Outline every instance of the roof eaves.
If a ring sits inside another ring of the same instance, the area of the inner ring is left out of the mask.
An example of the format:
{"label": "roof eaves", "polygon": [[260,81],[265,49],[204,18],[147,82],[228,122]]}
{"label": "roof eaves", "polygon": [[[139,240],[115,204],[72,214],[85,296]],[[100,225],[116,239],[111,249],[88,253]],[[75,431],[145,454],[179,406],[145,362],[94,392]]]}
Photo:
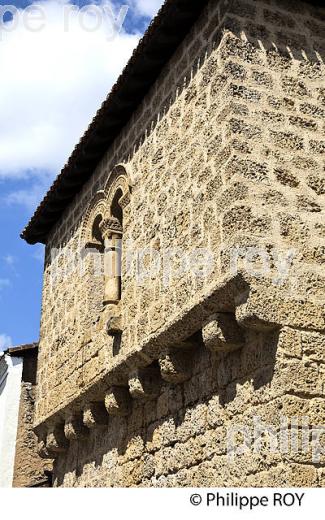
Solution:
{"label": "roof eaves", "polygon": [[134,52],[131,58],[106,99],[103,103],[83,136],[73,151],[68,161],[35,212],[29,223],[23,231],[21,237],[31,244],[39,242],[45,243],[48,234],[54,224],[59,219],[63,212],[90,177],[98,163],[110,145],[118,135],[159,75],[161,71],[203,10],[209,0],[166,0],[158,14],[153,20]]}

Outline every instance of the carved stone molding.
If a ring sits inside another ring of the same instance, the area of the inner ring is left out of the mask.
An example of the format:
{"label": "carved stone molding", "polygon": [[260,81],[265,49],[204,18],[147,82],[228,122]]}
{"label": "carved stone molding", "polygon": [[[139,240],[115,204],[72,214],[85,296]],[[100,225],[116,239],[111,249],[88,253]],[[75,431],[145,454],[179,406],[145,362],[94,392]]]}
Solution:
{"label": "carved stone molding", "polygon": [[227,352],[236,350],[242,348],[244,344],[243,330],[241,330],[237,323],[234,315],[229,313],[217,313],[211,317],[210,320],[203,326],[202,331],[203,340],[206,347],[213,352]]}
{"label": "carved stone molding", "polygon": [[83,422],[86,427],[90,429],[100,426],[107,426],[109,418],[104,404],[103,402],[93,402],[86,405],[83,412]]}
{"label": "carved stone molding", "polygon": [[64,431],[66,437],[69,441],[76,440],[86,440],[89,434],[89,431],[83,423],[83,417],[81,412],[75,415],[71,415],[67,417],[65,422]]}
{"label": "carved stone molding", "polygon": [[192,370],[193,355],[192,352],[185,350],[170,348],[161,355],[159,359],[159,364],[160,368],[161,376],[165,381],[173,384],[177,384],[182,383],[191,378]]}
{"label": "carved stone molding", "polygon": [[[115,386],[129,386],[130,397],[134,399],[154,399],[159,395],[162,379],[171,384],[175,384],[185,381],[190,375],[186,359],[181,354],[187,354],[194,361],[194,350],[202,347],[202,337],[207,348],[214,352],[229,352],[243,347],[247,328],[267,334],[284,326],[325,331],[323,306],[310,302],[288,300],[283,290],[251,281],[240,274],[235,277],[228,277],[217,285],[193,305],[189,303],[188,311],[180,313],[178,318],[147,338],[130,351],[119,349],[90,386],[82,388],[76,397],[65,402],[49,416],[42,416],[42,421],[36,427],[37,433],[43,428],[49,430],[48,422],[61,424],[67,416],[66,410],[74,413],[83,408],[83,422],[89,429],[109,424],[109,415],[125,415],[128,409],[123,400],[127,393],[127,389],[115,391]],[[121,332],[119,320],[121,313],[121,303],[106,307],[96,327],[96,332],[104,332],[105,326],[110,333]],[[51,442],[46,443],[47,431],[44,439],[39,433],[39,450],[44,457],[57,456],[58,451],[64,449],[53,432]],[[85,346],[92,337],[91,333],[85,335],[81,341]],[[72,429],[69,425],[67,437],[73,439]],[[115,338],[108,344],[119,343],[119,338]],[[117,392],[124,394],[123,399]],[[106,324],[113,317],[111,324]],[[114,392],[110,395],[113,386]]]}
{"label": "carved stone molding", "polygon": [[100,191],[95,194],[88,207],[85,213],[83,221],[83,225],[81,231],[81,241],[86,248],[96,249],[100,249],[104,246],[100,241],[93,236],[92,229],[93,224],[98,216],[102,217],[107,214],[107,196],[104,191]]}
{"label": "carved stone molding", "polygon": [[127,207],[131,200],[131,196],[130,192],[127,192],[124,196],[123,195],[119,201],[120,206],[124,209]]}
{"label": "carved stone molding", "polygon": [[104,239],[108,237],[109,238],[113,235],[122,236],[123,232],[123,229],[118,219],[114,217],[109,217],[102,220],[99,226],[102,236]]}
{"label": "carved stone molding", "polygon": [[123,164],[118,164],[112,170],[104,190],[107,195],[108,205],[110,206],[115,195],[118,190],[120,190],[122,194],[118,202],[120,206],[124,209],[128,205],[130,201],[131,189],[133,184],[131,178],[129,165]]}
{"label": "carved stone molding", "polygon": [[114,386],[109,389],[106,394],[105,399],[105,406],[108,414],[115,416],[126,416],[130,413],[131,405],[131,401],[129,393],[127,388]]}
{"label": "carved stone molding", "polygon": [[137,369],[131,372],[129,378],[129,387],[130,393],[133,399],[148,399],[146,400],[155,399],[159,394],[161,385],[161,381],[159,369],[151,367],[141,369]]}

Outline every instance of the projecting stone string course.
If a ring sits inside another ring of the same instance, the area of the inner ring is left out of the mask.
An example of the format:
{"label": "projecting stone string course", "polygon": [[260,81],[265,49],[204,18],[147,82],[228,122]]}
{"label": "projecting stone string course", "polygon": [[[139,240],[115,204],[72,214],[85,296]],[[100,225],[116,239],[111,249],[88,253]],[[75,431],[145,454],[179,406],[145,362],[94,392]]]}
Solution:
{"label": "projecting stone string course", "polygon": [[[235,315],[244,316],[242,310],[235,313],[221,312],[211,315],[204,324],[201,332],[202,340],[201,346],[193,338],[186,338],[167,348],[162,348],[156,364],[152,358],[150,365],[144,366],[143,359],[139,368],[130,370],[128,361],[122,362],[125,371],[128,375],[128,383],[123,386],[112,386],[103,391],[102,399],[85,405],[82,412],[66,412],[65,424],[61,419],[60,412],[55,423],[52,417],[47,427],[46,444],[42,440],[39,445],[39,453],[44,458],[54,458],[66,450],[68,445],[67,441],[81,440],[88,440],[88,430],[109,425],[109,416],[128,416],[132,410],[132,400],[155,400],[159,397],[161,388],[161,379],[172,385],[183,383],[191,378],[192,374],[194,358],[194,350],[198,348],[206,348],[216,353],[226,353],[240,349],[245,346],[245,330],[251,328],[265,333],[280,328],[280,324],[273,323],[271,309],[269,321],[255,313],[253,318],[242,319],[244,325],[237,324]],[[257,307],[265,312],[265,305]],[[233,296],[234,301],[238,301],[239,297]],[[87,393],[82,400],[87,400]],[[241,283],[237,283],[238,287],[242,287]],[[41,430],[45,429],[43,423]],[[100,390],[96,390],[99,396]]]}

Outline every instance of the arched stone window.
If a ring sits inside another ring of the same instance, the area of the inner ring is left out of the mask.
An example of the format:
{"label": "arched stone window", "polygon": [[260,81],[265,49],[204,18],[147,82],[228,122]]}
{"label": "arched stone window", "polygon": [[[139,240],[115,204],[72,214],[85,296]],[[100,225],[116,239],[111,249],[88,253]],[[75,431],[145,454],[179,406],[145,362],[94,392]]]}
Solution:
{"label": "arched stone window", "polygon": [[100,227],[103,220],[103,216],[99,213],[95,218],[92,227],[92,241],[89,245],[90,248],[90,246],[94,246],[100,250],[104,249],[104,245]]}
{"label": "arched stone window", "polygon": [[100,229],[100,225],[105,216],[107,212],[107,207],[106,196],[104,191],[99,191],[95,196],[88,207],[84,218],[84,222],[81,235],[81,241],[86,250],[93,249],[98,250],[103,253],[104,250],[104,244]]}
{"label": "arched stone window", "polygon": [[110,174],[104,190],[96,194],[87,211],[83,227],[82,238],[86,250],[94,249],[104,256],[102,258],[104,269],[104,283],[102,304],[107,305],[118,304],[121,298],[121,271],[123,228],[123,212],[130,200],[130,181],[125,166],[117,165]]}

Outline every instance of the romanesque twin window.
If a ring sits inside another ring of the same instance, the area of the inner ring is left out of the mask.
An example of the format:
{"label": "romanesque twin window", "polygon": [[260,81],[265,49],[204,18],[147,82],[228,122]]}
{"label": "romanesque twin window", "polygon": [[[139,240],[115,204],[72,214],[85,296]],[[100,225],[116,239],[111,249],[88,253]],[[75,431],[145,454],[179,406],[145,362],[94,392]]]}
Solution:
{"label": "romanesque twin window", "polygon": [[123,165],[118,165],[113,170],[110,175],[106,186],[104,190],[97,193],[91,202],[85,217],[82,234],[82,238],[86,251],[94,251],[101,255],[99,263],[104,274],[104,279],[102,291],[102,303],[105,305],[117,305],[121,298],[121,269],[122,249],[123,227],[123,212],[130,199],[130,186],[126,170]]}

